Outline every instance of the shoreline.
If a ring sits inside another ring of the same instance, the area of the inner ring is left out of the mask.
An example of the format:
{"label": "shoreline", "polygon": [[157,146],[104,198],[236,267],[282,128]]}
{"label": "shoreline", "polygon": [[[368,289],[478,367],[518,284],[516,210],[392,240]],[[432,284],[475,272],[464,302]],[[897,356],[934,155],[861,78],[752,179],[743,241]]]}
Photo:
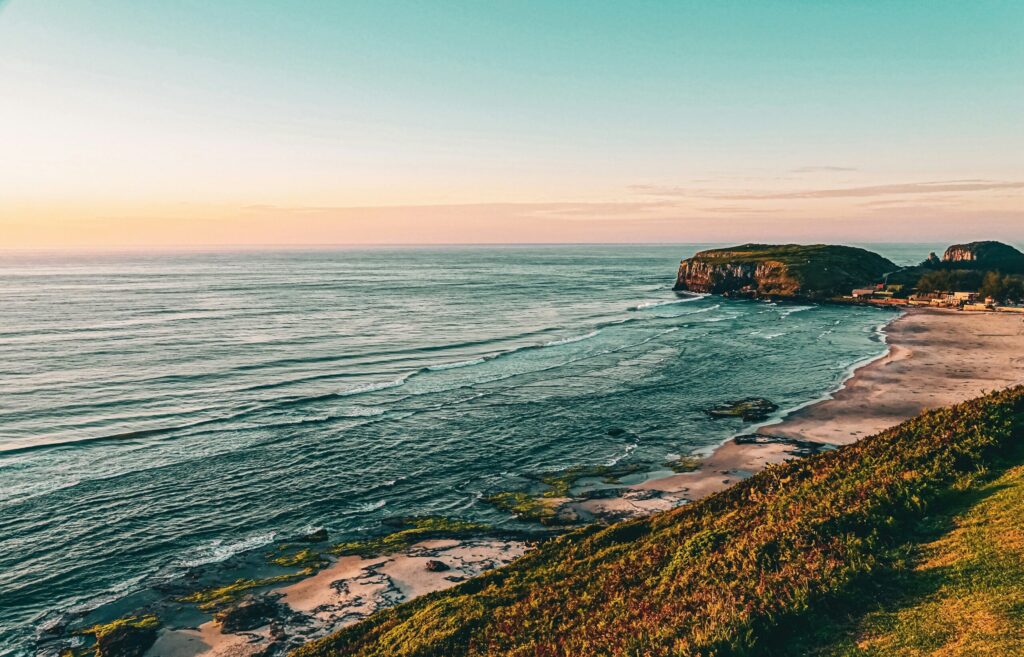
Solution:
{"label": "shoreline", "polygon": [[1024,383],[1024,345],[1024,323],[1016,316],[995,314],[970,314],[930,309],[909,309],[884,325],[887,352],[857,367],[851,376],[825,398],[785,413],[785,417],[758,425],[745,436],[733,437],[714,449],[698,470],[645,481],[634,488],[658,491],[661,495],[691,502],[720,491],[770,465],[820,449],[832,449],[895,426],[925,410],[960,403],[989,391]]}
{"label": "shoreline", "polygon": [[[654,477],[618,488],[616,497],[571,497],[546,499],[555,511],[606,522],[647,515],[688,504],[720,491],[759,472],[768,465],[843,445],[894,426],[928,408],[945,406],[978,396],[984,391],[1024,382],[1024,324],[1017,315],[964,313],[927,309],[907,309],[878,328],[887,347],[880,355],[851,366],[850,374],[827,395],[750,428],[745,434],[732,437],[711,450],[694,471]],[[338,557],[312,575],[273,588],[259,599],[269,599],[281,610],[273,620],[251,631],[222,633],[216,621],[208,620],[194,629],[164,629],[146,657],[254,657],[279,648],[289,650],[306,641],[328,634],[383,609],[431,592],[449,588],[483,572],[513,561],[533,547],[525,541],[484,535],[474,538],[425,540],[390,555]],[[427,568],[430,561],[442,562],[443,570]]]}
{"label": "shoreline", "polygon": [[[898,313],[878,326],[875,331],[886,348],[880,354],[865,358],[850,365],[839,384],[819,397],[780,413],[775,417],[759,422],[717,444],[694,452],[693,456],[700,458],[700,465],[691,472],[657,475],[625,488],[637,492],[620,497],[600,500],[568,501],[567,505],[573,512],[599,517],[624,519],[666,510],[690,503],[726,489],[734,483],[755,474],[769,465],[804,456],[816,450],[802,444],[804,440],[797,436],[774,436],[763,430],[785,423],[805,410],[832,400],[852,382],[861,371],[889,358],[893,351],[888,332],[888,328],[915,311],[900,308]],[[754,442],[737,442],[747,437],[757,437]]]}

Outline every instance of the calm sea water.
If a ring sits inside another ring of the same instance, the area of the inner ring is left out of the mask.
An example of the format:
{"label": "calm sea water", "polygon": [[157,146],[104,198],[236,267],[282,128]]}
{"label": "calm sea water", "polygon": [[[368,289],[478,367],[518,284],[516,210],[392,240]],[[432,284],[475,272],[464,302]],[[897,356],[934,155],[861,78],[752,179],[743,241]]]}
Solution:
{"label": "calm sea water", "polygon": [[[583,246],[95,255],[0,254],[0,652],[31,653],[36,627],[46,612],[79,608],[125,594],[188,568],[315,527],[327,527],[336,540],[378,530],[386,517],[436,513],[508,525],[516,522],[480,501],[487,492],[523,486],[522,473],[624,460],[651,463],[711,446],[744,428],[740,421],[711,421],[701,410],[717,402],[757,394],[790,408],[818,398],[841,382],[853,365],[885,350],[876,329],[892,315],[877,309],[752,303],[711,297],[681,301],[670,291],[678,261],[700,247]],[[920,261],[932,246],[888,246],[878,250],[901,262]]]}

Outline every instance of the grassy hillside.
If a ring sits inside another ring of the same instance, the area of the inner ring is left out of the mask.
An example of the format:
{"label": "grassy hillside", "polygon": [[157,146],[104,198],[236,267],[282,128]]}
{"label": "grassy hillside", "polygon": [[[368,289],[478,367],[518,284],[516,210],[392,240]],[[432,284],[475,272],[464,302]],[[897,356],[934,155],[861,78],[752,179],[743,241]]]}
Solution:
{"label": "grassy hillside", "polygon": [[674,511],[601,529],[589,527],[552,541],[513,564],[444,592],[428,595],[298,650],[298,656],[363,655],[402,657],[617,655],[924,655],[946,645],[946,654],[990,654],[975,642],[972,653],[963,652],[965,636],[993,645],[995,654],[1024,654],[1021,553],[1021,469],[1011,469],[1024,460],[1024,388],[1016,388],[920,417],[846,448],[771,468],[722,493]]}

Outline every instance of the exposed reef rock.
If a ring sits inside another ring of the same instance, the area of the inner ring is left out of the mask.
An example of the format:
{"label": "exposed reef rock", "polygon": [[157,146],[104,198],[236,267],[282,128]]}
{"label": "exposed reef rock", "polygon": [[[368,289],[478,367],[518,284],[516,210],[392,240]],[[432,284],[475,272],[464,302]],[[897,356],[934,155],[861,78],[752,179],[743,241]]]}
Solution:
{"label": "exposed reef rock", "polygon": [[773,443],[789,445],[793,448],[788,453],[794,456],[804,457],[809,456],[825,451],[830,451],[835,449],[834,445],[762,433],[740,435],[732,439],[735,444],[769,444]]}
{"label": "exposed reef rock", "polygon": [[947,248],[941,261],[947,266],[958,268],[995,270],[1014,273],[1024,273],[1024,253],[1009,245],[995,241],[978,241],[965,244],[953,245]]}
{"label": "exposed reef rock", "polygon": [[849,294],[850,290],[880,281],[886,274],[898,270],[897,265],[877,254],[855,247],[828,245],[773,245],[747,244],[741,246],[703,251],[681,262],[674,290],[763,298],[826,299],[843,294]]}
{"label": "exposed reef rock", "polygon": [[778,409],[777,405],[769,400],[762,398],[752,397],[717,405],[706,410],[707,414],[715,418],[738,417],[746,421],[758,421],[766,419],[770,414]]}
{"label": "exposed reef rock", "polygon": [[328,530],[321,528],[310,533],[303,535],[296,539],[298,542],[315,543],[327,541],[329,537]]}
{"label": "exposed reef rock", "polygon": [[104,625],[98,625],[83,631],[82,634],[92,634],[95,638],[95,654],[99,657],[141,657],[156,640],[156,632],[160,625],[159,619],[152,615],[126,617]]}
{"label": "exposed reef rock", "polygon": [[254,597],[248,597],[229,607],[218,612],[213,616],[221,624],[223,632],[233,633],[243,631],[252,630],[268,624],[279,616],[279,606],[276,602],[265,596]]}

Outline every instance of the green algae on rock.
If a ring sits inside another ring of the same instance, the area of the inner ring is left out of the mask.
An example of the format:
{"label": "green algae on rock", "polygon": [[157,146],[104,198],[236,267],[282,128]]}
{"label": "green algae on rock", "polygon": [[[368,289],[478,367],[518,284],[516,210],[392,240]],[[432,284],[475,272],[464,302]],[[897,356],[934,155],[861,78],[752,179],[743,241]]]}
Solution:
{"label": "green algae on rock", "polygon": [[746,421],[758,421],[763,420],[778,409],[777,405],[769,400],[757,397],[752,397],[719,404],[706,410],[707,415],[717,418],[738,417]]}
{"label": "green algae on rock", "polygon": [[95,625],[81,631],[82,635],[92,635],[95,639],[95,656],[100,657],[141,657],[156,640],[156,632],[161,624],[156,615],[152,614],[125,617],[108,623]]}
{"label": "green algae on rock", "polygon": [[486,524],[453,519],[437,516],[405,518],[400,521],[401,529],[383,536],[360,540],[348,541],[337,544],[331,550],[334,554],[373,556],[394,553],[422,540],[449,538],[464,538],[485,532],[491,528]]}

